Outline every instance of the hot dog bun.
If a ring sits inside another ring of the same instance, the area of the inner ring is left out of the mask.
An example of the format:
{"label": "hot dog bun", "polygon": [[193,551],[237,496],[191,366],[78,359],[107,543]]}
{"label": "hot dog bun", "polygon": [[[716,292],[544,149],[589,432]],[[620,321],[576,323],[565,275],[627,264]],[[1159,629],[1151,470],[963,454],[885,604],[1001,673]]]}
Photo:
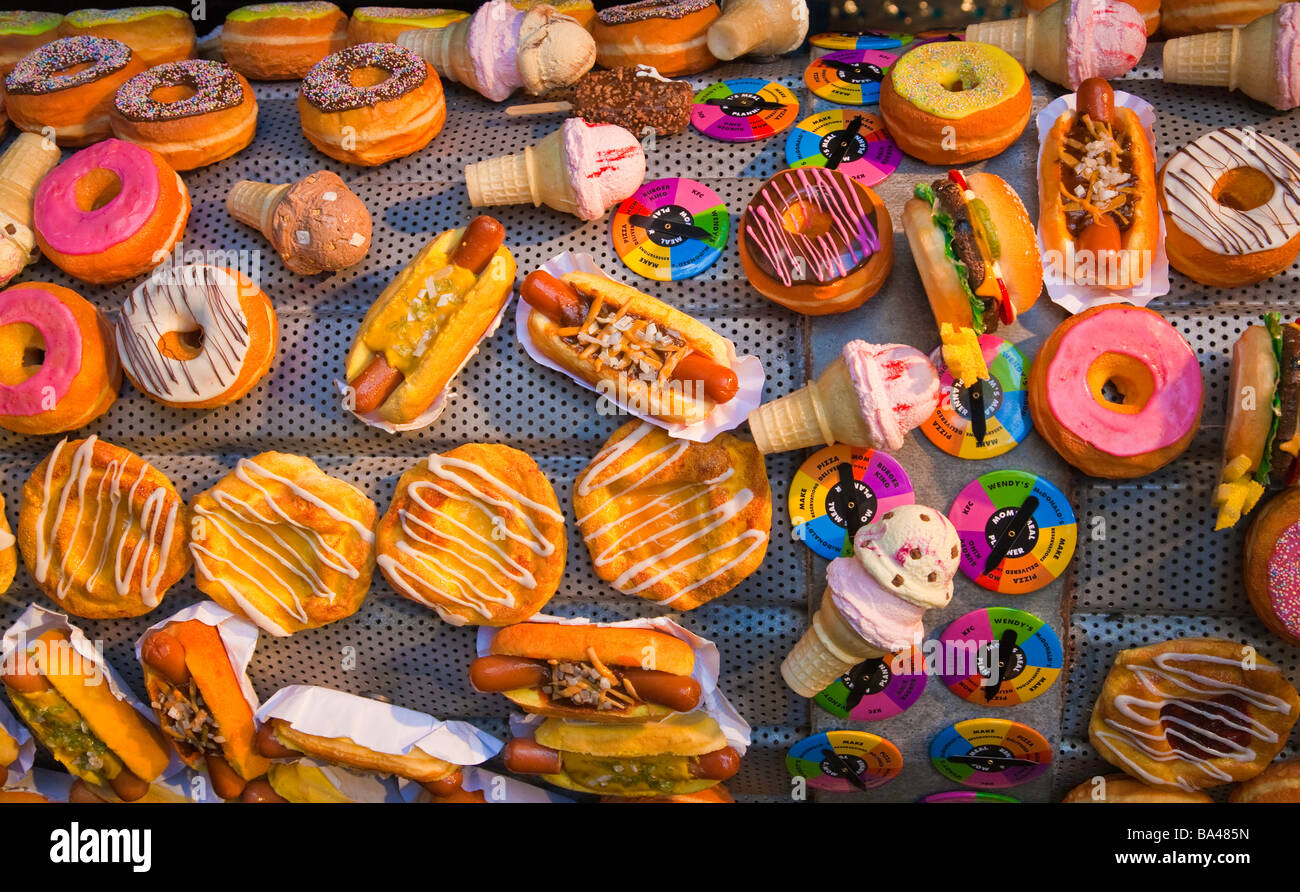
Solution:
{"label": "hot dog bun", "polygon": [[429,755],[418,748],[412,748],[407,754],[395,754],[377,751],[357,744],[348,738],[328,738],[296,730],[288,721],[271,717],[266,723],[277,742],[283,746],[312,757],[360,770],[394,775],[422,782],[437,781],[461,767]]}
{"label": "hot dog bun", "polygon": [[522,623],[502,629],[495,637],[489,649],[490,653],[534,659],[587,660],[589,648],[593,649],[600,660],[610,666],[647,668],[679,675],[690,675],[694,668],[695,656],[689,644],[673,635],[646,629],[605,627],[594,625],[572,625],[557,623]]}

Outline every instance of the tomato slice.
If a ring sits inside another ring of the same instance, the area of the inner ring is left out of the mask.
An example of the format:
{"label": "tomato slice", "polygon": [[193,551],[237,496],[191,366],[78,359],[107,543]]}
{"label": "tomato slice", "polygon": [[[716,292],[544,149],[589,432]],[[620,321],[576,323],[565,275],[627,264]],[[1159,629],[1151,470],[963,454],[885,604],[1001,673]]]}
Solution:
{"label": "tomato slice", "polygon": [[1011,324],[1016,320],[1017,316],[1016,310],[1008,289],[1003,279],[997,277],[996,282],[998,286],[1000,294],[999,303],[998,307],[1000,320],[1005,324]]}
{"label": "tomato slice", "polygon": [[948,173],[948,176],[950,180],[958,185],[963,191],[967,191],[970,188],[966,180],[961,172],[952,168]]}

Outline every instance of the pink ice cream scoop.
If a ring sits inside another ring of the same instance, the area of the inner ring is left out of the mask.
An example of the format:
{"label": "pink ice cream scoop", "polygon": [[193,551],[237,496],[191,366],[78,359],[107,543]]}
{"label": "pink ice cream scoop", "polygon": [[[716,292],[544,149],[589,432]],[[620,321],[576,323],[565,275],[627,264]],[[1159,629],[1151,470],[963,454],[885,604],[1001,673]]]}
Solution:
{"label": "pink ice cream scoop", "polygon": [[1300,106],[1300,45],[1300,6],[1298,2],[1285,3],[1278,11],[1274,44],[1278,108],[1291,109]]}
{"label": "pink ice cream scoop", "polygon": [[1143,15],[1134,7],[1118,0],[1072,0],[1066,21],[1066,68],[1069,88],[1076,89],[1086,79],[1095,77],[1108,80],[1123,76],[1137,65],[1146,48],[1146,29]]}
{"label": "pink ice cream scoop", "polygon": [[922,619],[925,609],[900,598],[875,579],[855,558],[841,557],[830,561],[827,572],[827,583],[833,602],[841,615],[867,643],[886,651],[898,651],[920,641],[925,634]]}
{"label": "pink ice cream scoop", "polygon": [[862,415],[873,442],[888,450],[898,450],[903,444],[905,434],[918,426],[931,416],[937,408],[940,395],[939,375],[924,353],[910,346],[895,344],[877,345],[854,339],[845,345],[842,354],[858,397]]}
{"label": "pink ice cream scoop", "polygon": [[488,99],[499,102],[504,100],[524,84],[517,63],[517,55],[520,28],[525,14],[505,0],[494,0],[483,5],[472,19],[469,27],[468,48],[477,75],[479,91]]}
{"label": "pink ice cream scoop", "polygon": [[571,118],[564,123],[562,137],[567,176],[574,193],[579,217],[585,220],[599,219],[608,208],[632,195],[645,179],[646,159],[641,144],[634,135],[622,127],[608,124],[591,124],[580,118]]}

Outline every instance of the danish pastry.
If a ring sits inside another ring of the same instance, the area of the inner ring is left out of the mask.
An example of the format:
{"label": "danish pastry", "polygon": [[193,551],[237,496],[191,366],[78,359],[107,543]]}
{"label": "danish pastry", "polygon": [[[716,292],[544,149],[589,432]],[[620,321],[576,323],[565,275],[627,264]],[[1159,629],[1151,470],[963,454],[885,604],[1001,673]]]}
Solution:
{"label": "danish pastry", "polygon": [[1210,803],[1214,801],[1203,792],[1153,787],[1120,773],[1115,773],[1080,783],[1062,798],[1062,803]]}
{"label": "danish pastry", "polygon": [[311,459],[269,451],[240,463],[214,486],[191,500],[192,523],[190,549],[195,561],[198,589],[222,606],[245,617],[270,634],[281,637],[349,617],[357,611],[368,592],[375,561],[373,527],[378,513],[375,504],[353,485],[325,474]]}
{"label": "danish pastry", "polygon": [[158,606],[168,589],[188,572],[186,507],[166,476],[132,452],[92,436],[75,442],[61,441],[24,484],[17,540],[27,569],[41,588],[59,607],[81,618],[105,619],[141,616]]}
{"label": "danish pastry", "polygon": [[1260,774],[1283,747],[1300,713],[1300,696],[1278,667],[1239,642],[1210,638],[1184,638],[1120,652],[1106,679],[1090,720],[1089,738],[1103,758],[1139,780],[1155,786],[1195,790],[1248,779]]}
{"label": "danish pastry", "polygon": [[1229,798],[1229,802],[1238,803],[1300,803],[1300,759],[1292,759],[1274,763],[1260,775],[1234,788]]}
{"label": "danish pastry", "polygon": [[648,423],[632,421],[619,428],[575,483],[574,504],[579,526],[598,575],[619,590],[679,610],[690,610],[727,593],[760,566],[765,555],[771,528],[771,494],[762,456],[753,443],[724,433],[705,444],[674,439],[665,431]]}
{"label": "danish pastry", "polygon": [[563,573],[567,548],[564,519],[551,484],[530,456],[516,449],[495,444],[465,444],[441,455],[433,455],[401,476],[393,502],[377,527],[378,566],[397,592],[435,610],[447,623],[505,626],[532,616],[554,595]]}

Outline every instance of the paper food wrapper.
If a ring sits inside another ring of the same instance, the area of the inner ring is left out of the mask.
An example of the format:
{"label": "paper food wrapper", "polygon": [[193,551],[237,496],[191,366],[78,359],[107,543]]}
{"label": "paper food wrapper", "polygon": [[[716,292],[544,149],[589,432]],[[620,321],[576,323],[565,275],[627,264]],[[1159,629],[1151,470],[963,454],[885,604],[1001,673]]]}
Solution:
{"label": "paper food wrapper", "polygon": [[[532,623],[552,623],[652,630],[671,635],[684,641],[691,647],[695,655],[695,664],[692,675],[701,685],[701,704],[698,708],[704,710],[717,721],[729,744],[743,757],[751,741],[751,728],[718,689],[717,685],[720,663],[719,651],[713,642],[696,635],[667,617],[643,618],[610,623],[594,623],[586,618],[563,618],[538,613],[526,621]],[[521,716],[511,716],[511,729],[515,736],[531,737],[533,727],[545,720],[544,716],[535,715]],[[477,652],[480,657],[486,655],[495,636],[500,630],[494,627],[480,626],[477,640]]]}
{"label": "paper food wrapper", "polygon": [[[702,421],[691,425],[669,423],[645,413],[637,412],[622,403],[615,403],[621,411],[666,430],[672,437],[698,442],[708,442],[720,433],[734,429],[747,420],[750,412],[762,403],[765,378],[761,361],[757,356],[738,357],[733,342],[725,338],[728,349],[728,360],[738,377],[739,389],[735,397],[725,404],[718,406]],[[535,345],[528,331],[527,320],[532,308],[521,297],[517,302],[515,318],[517,338],[532,360],[569,378],[591,392],[600,394],[596,386],[577,377],[548,358]],[[583,272],[597,274],[610,278],[596,263],[591,254],[566,252],[552,258],[540,267],[558,278],[570,272]],[[611,399],[608,395],[601,393],[602,398]]]}
{"label": "paper food wrapper", "polygon": [[[544,790],[511,777],[476,766],[469,766],[462,769],[463,781],[462,788],[469,793],[482,791],[486,804],[503,803],[517,804],[524,803],[573,803],[572,799],[562,795]],[[438,799],[431,794],[416,782],[403,778],[397,778],[402,801],[409,803],[437,803]]]}
{"label": "paper food wrapper", "polygon": [[502,742],[466,722],[458,721],[443,722],[423,713],[325,687],[302,685],[293,685],[276,692],[257,710],[256,718],[259,724],[275,717],[287,721],[295,730],[322,737],[345,737],[366,748],[395,755],[405,755],[416,747],[431,756],[462,766],[475,765],[485,761],[501,750]]}
{"label": "paper food wrapper", "polygon": [[[1073,314],[1099,305],[1126,302],[1143,307],[1154,298],[1170,293],[1168,257],[1164,246],[1165,228],[1162,214],[1158,214],[1159,233],[1154,257],[1146,278],[1136,287],[1125,290],[1114,290],[1096,286],[1078,285],[1051,277],[1045,264],[1045,284],[1051,300]],[[1040,193],[1042,184],[1042,157],[1048,134],[1060,117],[1076,108],[1077,94],[1073,93],[1061,97],[1048,104],[1035,118],[1039,141],[1038,182]],[[1114,106],[1131,109],[1139,118],[1150,144],[1155,145],[1153,130],[1155,110],[1147,101],[1117,89],[1114,93]],[[1039,251],[1045,250],[1039,233]],[[1154,193],[1149,199],[1155,200]]]}
{"label": "paper food wrapper", "polygon": [[0,766],[8,770],[8,777],[4,785],[5,789],[17,786],[33,767],[35,752],[35,741],[25,725],[10,711],[4,702],[0,700],[0,727],[17,741],[19,748],[17,760],[7,765]]}
{"label": "paper food wrapper", "polygon": [[34,768],[17,782],[8,784],[4,789],[8,791],[22,791],[36,793],[55,803],[66,803],[72,783],[77,779],[67,772],[49,770],[40,768]]}
{"label": "paper food wrapper", "polygon": [[143,642],[150,633],[169,624],[197,620],[217,629],[240,685],[244,698],[254,712],[258,709],[259,701],[247,673],[258,639],[258,629],[253,623],[232,613],[214,602],[205,601],[183,609],[171,617],[149,627],[136,642],[134,652],[139,661]]}
{"label": "paper food wrapper", "polygon": [[[334,385],[343,398],[342,408],[368,425],[392,434],[423,429],[436,421],[449,405],[453,392],[451,382],[438,394],[432,404],[411,422],[396,424],[383,420],[376,412],[362,414],[354,411],[349,405],[350,389],[346,382],[335,378]],[[507,297],[501,309],[479,342],[472,348],[452,375],[450,381],[454,382],[478,351],[483,342],[494,336],[504,319],[512,296]]]}

